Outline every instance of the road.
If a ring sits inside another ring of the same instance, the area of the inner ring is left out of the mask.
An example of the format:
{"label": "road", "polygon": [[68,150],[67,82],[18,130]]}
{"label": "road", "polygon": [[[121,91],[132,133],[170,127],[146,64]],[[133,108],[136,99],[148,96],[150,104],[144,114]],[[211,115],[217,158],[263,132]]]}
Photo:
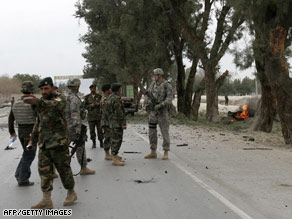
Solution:
{"label": "road", "polygon": [[[75,176],[76,190],[78,197],[78,202],[74,206],[62,207],[66,194],[59,178],[54,180],[54,188],[52,196],[55,209],[72,209],[72,218],[125,219],[146,219],[151,218],[180,219],[231,219],[242,218],[246,219],[253,218],[290,218],[291,209],[281,213],[274,211],[277,217],[270,213],[267,204],[258,200],[262,197],[251,198],[248,192],[239,192],[231,186],[225,186],[229,183],[233,184],[233,177],[228,176],[226,180],[219,183],[213,175],[203,175],[198,164],[194,165],[200,157],[204,158],[200,155],[193,159],[189,157],[185,160],[183,154],[179,154],[178,148],[173,148],[168,161],[161,161],[161,149],[158,160],[146,160],[142,157],[149,152],[149,145],[147,135],[147,125],[141,125],[129,124],[124,136],[121,154],[126,160],[126,165],[122,167],[113,167],[110,161],[104,161],[104,153],[101,148],[91,149],[91,142],[86,143],[88,157],[93,160],[87,164],[89,168],[96,170],[96,174],[91,176]],[[31,187],[18,187],[14,176],[14,172],[19,161],[22,151],[19,141],[16,141],[14,150],[4,151],[0,155],[1,168],[0,173],[3,179],[0,183],[1,197],[0,202],[1,210],[6,209],[26,209],[41,200],[40,181],[37,171],[37,157],[33,163],[31,180],[36,184]],[[0,119],[1,148],[5,147],[9,139],[6,123],[8,118],[4,117]],[[72,161],[72,167],[74,174],[80,170],[75,157]],[[178,131],[177,127],[172,127],[172,132]],[[220,163],[225,163],[224,158]],[[196,150],[197,154],[202,153]]]}

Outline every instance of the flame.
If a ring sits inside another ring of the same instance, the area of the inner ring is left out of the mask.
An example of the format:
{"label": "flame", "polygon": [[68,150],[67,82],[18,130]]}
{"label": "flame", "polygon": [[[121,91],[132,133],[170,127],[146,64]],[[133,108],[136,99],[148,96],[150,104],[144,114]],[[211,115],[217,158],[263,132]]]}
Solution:
{"label": "flame", "polygon": [[249,105],[246,105],[242,106],[242,108],[243,112],[239,113],[238,112],[236,116],[235,117],[239,120],[233,119],[232,118],[231,122],[236,122],[234,121],[243,120],[241,119],[246,120],[248,117],[249,119],[248,106]]}
{"label": "flame", "polygon": [[247,108],[248,110],[248,105],[244,105],[242,108],[243,112],[242,113],[238,113],[236,116],[236,118],[241,118],[245,120],[248,118],[249,118],[249,114]]}

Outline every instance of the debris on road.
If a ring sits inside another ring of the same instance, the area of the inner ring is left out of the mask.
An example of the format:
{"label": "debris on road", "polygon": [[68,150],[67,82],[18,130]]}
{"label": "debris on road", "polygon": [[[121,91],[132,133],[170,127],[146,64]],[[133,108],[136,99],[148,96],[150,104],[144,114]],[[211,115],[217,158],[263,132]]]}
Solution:
{"label": "debris on road", "polygon": [[122,153],[135,154],[142,154],[142,152],[130,151],[125,151]]}
{"label": "debris on road", "polygon": [[184,143],[182,144],[175,145],[178,147],[188,146],[188,144]]}
{"label": "debris on road", "polygon": [[144,183],[152,183],[157,182],[153,179],[155,178],[151,178],[150,180],[135,180],[133,181],[139,184]]}
{"label": "debris on road", "polygon": [[272,150],[274,149],[268,148],[243,148],[243,150]]}

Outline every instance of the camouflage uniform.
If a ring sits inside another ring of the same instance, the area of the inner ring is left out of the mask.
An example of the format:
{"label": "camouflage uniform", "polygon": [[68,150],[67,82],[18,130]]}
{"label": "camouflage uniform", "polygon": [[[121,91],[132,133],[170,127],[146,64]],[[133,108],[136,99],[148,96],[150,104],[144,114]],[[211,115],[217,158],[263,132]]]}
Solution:
{"label": "camouflage uniform", "polygon": [[[81,100],[77,94],[70,89],[66,95],[67,103],[65,113],[66,111],[65,116],[68,124],[69,130],[69,138],[70,142],[74,142],[79,138],[81,131],[81,126],[86,116],[86,113],[84,108],[83,108]],[[85,138],[82,145],[78,145],[76,146],[77,148],[76,153],[78,162],[81,166],[82,167],[86,167],[87,165],[87,160],[85,146],[85,142],[87,138],[87,136],[82,136],[85,137]]]}
{"label": "camouflage uniform", "polygon": [[148,122],[149,120],[149,133],[150,147],[153,151],[157,149],[157,124],[159,125],[163,138],[163,142],[162,146],[164,151],[169,151],[170,147],[169,130],[169,117],[168,113],[169,107],[172,103],[173,95],[173,91],[171,85],[165,79],[160,83],[153,81],[148,90],[149,93],[151,93],[157,102],[156,104],[160,106],[160,110],[154,110],[155,106],[147,96],[145,99],[146,105],[150,106],[148,111],[149,115]]}
{"label": "camouflage uniform", "polygon": [[103,129],[104,137],[104,149],[105,151],[109,151],[111,148],[111,132],[109,124],[108,106],[108,102],[109,96],[103,95],[101,103],[102,114],[101,125]]}
{"label": "camouflage uniform", "polygon": [[41,187],[43,192],[48,192],[53,190],[53,163],[59,173],[64,187],[68,190],[72,190],[75,184],[70,165],[70,157],[68,145],[69,143],[67,124],[65,117],[66,100],[64,96],[54,93],[50,97],[37,99],[36,110],[38,117],[37,122],[34,127],[31,137],[32,142],[37,142],[40,148],[38,157],[39,159],[38,168],[41,179]]}
{"label": "camouflage uniform", "polygon": [[[21,98],[17,99],[15,103],[12,105],[10,114],[9,115],[8,123],[9,127],[9,131],[11,135],[15,133],[14,124],[15,120],[18,125],[18,133],[19,139],[23,148],[23,152],[22,157],[16,169],[15,176],[17,180],[19,185],[33,185],[28,181],[31,175],[31,171],[30,167],[35,157],[36,151],[36,144],[34,144],[31,150],[27,150],[26,146],[27,146],[30,139],[30,135],[33,129],[36,119],[36,114],[33,109],[32,106],[23,102],[23,98],[26,96],[22,96]],[[32,93],[34,87],[33,83],[29,81],[25,81],[22,85],[22,93]]]}
{"label": "camouflage uniform", "polygon": [[[101,125],[101,120],[102,114],[100,105],[102,96],[102,94],[98,92],[93,96],[91,93],[85,96],[85,100],[84,101],[85,107],[88,111],[87,119],[88,121],[90,132],[90,139],[95,142],[96,141],[96,137],[95,128],[97,128],[98,139],[102,145],[103,137],[103,133]],[[96,103],[97,105],[93,107],[92,108],[91,104]]]}
{"label": "camouflage uniform", "polygon": [[117,155],[121,146],[123,138],[123,126],[126,126],[126,117],[120,95],[114,92],[109,96],[108,103],[109,120],[109,124],[111,131],[111,143],[112,155]]}

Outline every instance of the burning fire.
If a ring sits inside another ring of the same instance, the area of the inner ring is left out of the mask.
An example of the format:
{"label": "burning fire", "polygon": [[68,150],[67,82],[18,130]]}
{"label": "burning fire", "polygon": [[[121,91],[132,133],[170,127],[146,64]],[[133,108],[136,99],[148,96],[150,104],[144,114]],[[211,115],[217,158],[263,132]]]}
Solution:
{"label": "burning fire", "polygon": [[232,119],[232,122],[240,120],[247,120],[245,119],[249,118],[249,114],[247,108],[248,110],[248,105],[244,105],[242,108],[243,112],[239,113],[237,113],[236,117],[235,115],[236,119]]}

